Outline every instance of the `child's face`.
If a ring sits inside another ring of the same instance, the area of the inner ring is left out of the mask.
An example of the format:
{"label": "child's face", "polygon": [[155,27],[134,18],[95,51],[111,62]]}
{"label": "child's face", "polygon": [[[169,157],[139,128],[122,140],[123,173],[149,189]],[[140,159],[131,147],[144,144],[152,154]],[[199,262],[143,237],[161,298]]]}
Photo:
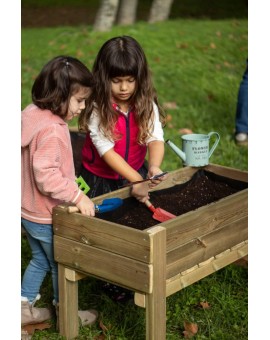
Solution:
{"label": "child's face", "polygon": [[91,90],[90,88],[86,87],[80,87],[78,91],[71,96],[69,104],[67,118],[66,116],[66,121],[70,121],[71,120],[75,117],[79,115],[84,108],[85,110],[85,100],[90,96]]}
{"label": "child's face", "polygon": [[134,77],[132,76],[125,76],[121,77],[116,77],[111,79],[111,89],[112,95],[117,102],[118,103],[128,102],[132,95],[134,94],[136,86],[136,81]]}

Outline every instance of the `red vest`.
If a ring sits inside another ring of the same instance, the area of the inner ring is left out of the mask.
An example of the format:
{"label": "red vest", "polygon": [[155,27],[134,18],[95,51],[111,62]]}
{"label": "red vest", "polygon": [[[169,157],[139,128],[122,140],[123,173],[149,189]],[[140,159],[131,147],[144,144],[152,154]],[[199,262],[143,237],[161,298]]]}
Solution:
{"label": "red vest", "polygon": [[[129,165],[137,171],[140,169],[144,162],[147,150],[146,145],[140,145],[137,141],[137,137],[139,129],[135,121],[135,114],[132,110],[127,117],[120,113],[115,127],[115,132],[121,132],[121,139],[116,141],[114,147],[114,151],[120,155]],[[99,155],[90,137],[89,133],[87,133],[85,143],[82,150],[82,163],[85,168],[94,174],[100,177],[112,179],[118,179],[122,178],[119,174],[112,170],[103,160]]]}

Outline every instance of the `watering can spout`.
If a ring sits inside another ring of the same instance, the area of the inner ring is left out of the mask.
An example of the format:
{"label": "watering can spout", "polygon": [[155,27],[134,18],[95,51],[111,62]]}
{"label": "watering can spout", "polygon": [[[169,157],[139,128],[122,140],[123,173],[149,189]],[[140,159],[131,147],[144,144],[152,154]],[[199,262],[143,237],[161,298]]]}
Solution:
{"label": "watering can spout", "polygon": [[167,143],[175,153],[185,162],[186,160],[186,154],[180,149],[172,142],[169,139],[166,141],[166,145]]}

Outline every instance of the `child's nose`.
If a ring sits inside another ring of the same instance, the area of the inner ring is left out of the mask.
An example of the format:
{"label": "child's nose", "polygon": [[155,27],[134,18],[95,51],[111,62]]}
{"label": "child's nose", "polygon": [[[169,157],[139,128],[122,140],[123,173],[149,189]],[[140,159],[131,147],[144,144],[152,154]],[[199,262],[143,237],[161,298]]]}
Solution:
{"label": "child's nose", "polygon": [[123,90],[127,88],[127,82],[121,82],[121,89]]}

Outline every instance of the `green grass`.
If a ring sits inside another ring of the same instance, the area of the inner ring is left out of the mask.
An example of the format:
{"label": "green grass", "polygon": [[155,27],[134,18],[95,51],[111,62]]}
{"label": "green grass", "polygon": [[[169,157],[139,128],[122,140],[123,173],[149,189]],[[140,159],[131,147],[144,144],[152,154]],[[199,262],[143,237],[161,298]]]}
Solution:
{"label": "green grass", "polygon": [[[22,29],[22,108],[31,100],[30,96],[32,83],[42,66],[50,59],[59,54],[68,54],[78,57],[91,68],[96,54],[103,42],[113,36],[124,34],[133,36],[141,43],[147,56],[161,104],[172,102],[176,103],[178,109],[166,111],[172,116],[172,121],[168,123],[165,129],[165,139],[169,138],[177,144],[180,143],[179,128],[187,127],[198,133],[219,132],[221,136],[220,144],[211,157],[211,162],[247,170],[247,149],[237,147],[233,142],[232,136],[234,131],[235,112],[238,88],[244,71],[247,54],[247,20],[227,20],[217,21],[180,19],[157,24],[148,25],[142,21],[128,28],[114,27],[112,31],[107,33],[96,33],[86,26],[76,27],[33,29]],[[172,150],[166,150],[163,168],[167,170],[173,170],[181,166],[181,160],[172,154]]]}
{"label": "green grass", "polygon": [[[22,102],[22,109],[30,102],[31,87],[34,79],[44,64],[53,57],[60,54],[68,54],[78,57],[91,68],[95,57],[101,45],[109,38],[118,35],[131,35],[140,42],[146,53],[161,105],[172,101],[178,108],[165,110],[171,118],[164,130],[165,136],[180,146],[179,129],[186,127],[197,133],[219,132],[221,139],[210,160],[213,163],[244,170],[248,170],[248,148],[235,145],[233,138],[236,103],[238,89],[245,67],[248,50],[248,30],[247,19],[204,20],[176,19],[161,23],[149,25],[145,22],[139,22],[132,26],[123,28],[115,26],[110,32],[104,33],[93,32],[90,26],[48,28],[40,29],[22,29]],[[200,329],[194,340],[210,339],[215,340],[247,340],[247,269],[231,265],[167,298],[167,339],[183,339],[183,324],[185,320],[197,323]],[[107,327],[106,339],[137,340],[144,339],[144,310],[131,304],[119,305],[102,295],[95,280],[88,279],[80,281],[79,292],[79,308],[96,308],[100,311],[103,322]],[[182,167],[182,161],[166,145],[164,162],[161,169],[169,171]],[[81,328],[78,339],[92,339],[102,332],[98,325],[88,328]],[[32,339],[62,339],[53,327],[49,330],[35,333]],[[42,300],[49,304],[52,299],[50,278],[47,277],[42,288]],[[22,273],[30,256],[27,241],[22,238]],[[198,308],[199,301],[208,301],[212,308],[206,310]]]}

